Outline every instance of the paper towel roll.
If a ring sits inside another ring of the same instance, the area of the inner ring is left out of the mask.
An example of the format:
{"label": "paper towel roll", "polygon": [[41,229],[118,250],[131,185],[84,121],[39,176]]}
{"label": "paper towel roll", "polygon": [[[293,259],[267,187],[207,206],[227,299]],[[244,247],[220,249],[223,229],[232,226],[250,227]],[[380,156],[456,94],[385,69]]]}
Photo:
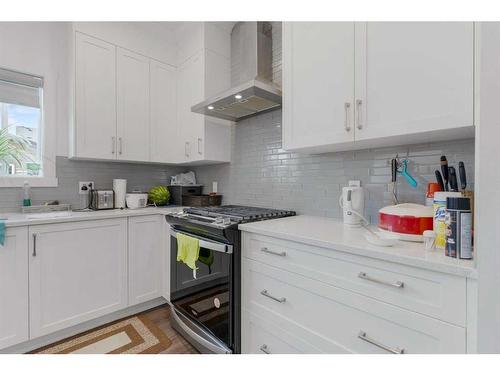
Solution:
{"label": "paper towel roll", "polygon": [[127,180],[125,179],[114,179],[113,182],[114,198],[114,202],[115,208],[125,208],[126,206],[126,202]]}

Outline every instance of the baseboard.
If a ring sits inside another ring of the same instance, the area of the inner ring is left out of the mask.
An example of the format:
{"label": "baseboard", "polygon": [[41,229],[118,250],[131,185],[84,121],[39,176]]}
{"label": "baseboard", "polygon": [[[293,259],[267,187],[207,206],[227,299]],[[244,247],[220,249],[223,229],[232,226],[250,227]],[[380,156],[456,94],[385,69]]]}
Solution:
{"label": "baseboard", "polygon": [[20,354],[29,352],[36,349],[56,342],[63,339],[73,336],[86,331],[117,320],[160,306],[167,303],[167,300],[160,296],[159,298],[133,306],[127,308],[71,327],[31,340],[0,350],[0,354]]}

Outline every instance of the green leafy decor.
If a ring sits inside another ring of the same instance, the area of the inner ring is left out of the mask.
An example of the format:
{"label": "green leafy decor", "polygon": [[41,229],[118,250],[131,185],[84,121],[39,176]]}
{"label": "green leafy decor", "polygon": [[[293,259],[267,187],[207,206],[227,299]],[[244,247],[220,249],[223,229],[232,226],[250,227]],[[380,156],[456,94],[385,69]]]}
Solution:
{"label": "green leafy decor", "polygon": [[2,128],[0,131],[0,161],[7,163],[15,162],[20,166],[27,157],[27,151],[29,143],[25,138],[9,133],[8,128]]}

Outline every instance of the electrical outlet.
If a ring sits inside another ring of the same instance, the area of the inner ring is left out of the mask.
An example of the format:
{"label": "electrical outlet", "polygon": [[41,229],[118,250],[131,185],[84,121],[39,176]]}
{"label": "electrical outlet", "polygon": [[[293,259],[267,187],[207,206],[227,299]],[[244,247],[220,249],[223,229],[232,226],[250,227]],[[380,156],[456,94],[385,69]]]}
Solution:
{"label": "electrical outlet", "polygon": [[80,181],[79,184],[79,190],[78,190],[80,195],[88,194],[90,189],[93,188],[91,189],[95,188],[94,183],[93,181]]}

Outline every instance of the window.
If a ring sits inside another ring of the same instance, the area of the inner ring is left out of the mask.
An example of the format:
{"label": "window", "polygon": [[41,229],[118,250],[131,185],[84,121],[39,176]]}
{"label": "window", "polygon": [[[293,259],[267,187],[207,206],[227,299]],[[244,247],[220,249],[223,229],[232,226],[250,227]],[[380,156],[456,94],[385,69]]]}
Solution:
{"label": "window", "polygon": [[43,110],[42,106],[43,100],[43,78],[0,68],[0,177],[43,177],[42,155],[43,151],[42,143],[43,129]]}

